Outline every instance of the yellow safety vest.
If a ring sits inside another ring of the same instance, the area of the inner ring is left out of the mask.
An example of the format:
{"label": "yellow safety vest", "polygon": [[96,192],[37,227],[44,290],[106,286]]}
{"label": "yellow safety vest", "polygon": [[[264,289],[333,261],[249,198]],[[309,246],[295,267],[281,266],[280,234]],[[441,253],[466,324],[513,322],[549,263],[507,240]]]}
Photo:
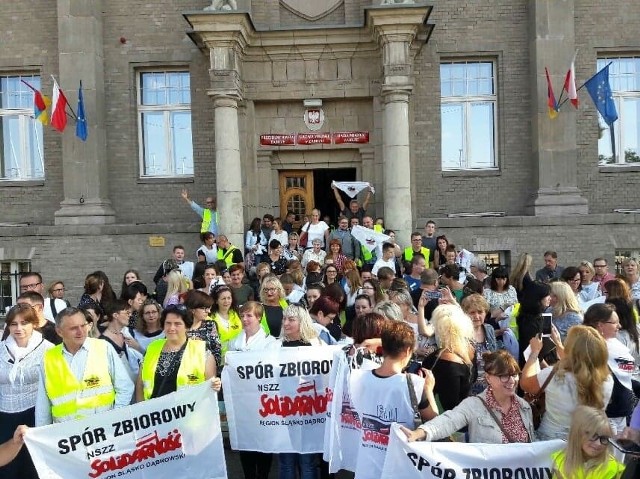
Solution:
{"label": "yellow safety vest", "polygon": [[[203,208],[202,219],[201,228],[200,233],[208,232],[210,227],[213,216],[211,210],[207,208]],[[218,213],[216,210],[215,215],[216,224],[218,221]]]}
{"label": "yellow safety vest", "polygon": [[236,311],[230,310],[229,313],[229,328],[225,327],[221,318],[217,313],[210,318],[216,323],[219,337],[222,345],[221,353],[223,362],[226,353],[228,349],[228,343],[237,336],[239,335],[242,330],[242,324],[239,316]]}
{"label": "yellow safety vest", "polygon": [[587,474],[582,468],[576,471],[574,471],[571,477],[566,477],[562,471],[564,467],[566,451],[563,450],[552,453],[551,455],[554,465],[554,470],[553,479],[616,479],[620,478],[625,468],[625,466],[617,461],[612,455],[608,455],[606,461],[594,469],[591,469]]}
{"label": "yellow safety vest", "polygon": [[[404,260],[407,262],[411,262],[413,258],[414,252],[412,248],[411,247],[407,247],[404,251]],[[420,253],[424,256],[426,263],[427,267],[429,264],[429,260],[430,252],[429,248],[421,247]]]}
{"label": "yellow safety vest", "polygon": [[235,264],[233,261],[233,252],[238,249],[234,245],[230,245],[226,252],[223,253],[223,250],[219,249],[218,248],[217,256],[218,260],[223,260],[227,266],[228,267],[229,267]]}
{"label": "yellow safety vest", "polygon": [[59,344],[45,353],[43,360],[45,389],[51,404],[51,413],[54,423],[62,422],[85,417],[88,415],[112,409],[114,404],[116,395],[109,369],[107,348],[111,347],[106,341],[88,337],[85,343],[88,347],[87,358],[82,380],[78,381],[71,370],[63,354],[63,344]]}
{"label": "yellow safety vest", "polygon": [[[266,310],[263,310],[263,312],[261,320],[261,325],[263,329],[267,334],[267,335],[271,334],[270,329],[267,322],[266,314]],[[287,308],[288,304],[286,300],[284,299],[280,299],[279,302],[280,305],[283,310]]]}
{"label": "yellow safety vest", "polygon": [[[193,339],[188,339],[178,371],[176,385],[178,390],[186,386],[199,384],[205,381],[206,345],[204,341]],[[156,370],[160,355],[167,339],[159,339],[150,343],[145,354],[142,370],[142,375],[144,399],[148,400],[153,393]]]}

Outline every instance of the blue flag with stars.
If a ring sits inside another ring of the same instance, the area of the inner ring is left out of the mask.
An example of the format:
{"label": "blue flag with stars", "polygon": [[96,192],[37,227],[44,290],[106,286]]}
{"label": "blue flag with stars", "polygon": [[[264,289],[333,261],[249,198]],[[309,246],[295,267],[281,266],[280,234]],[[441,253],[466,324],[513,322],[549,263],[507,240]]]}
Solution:
{"label": "blue flag with stars", "polygon": [[586,82],[584,86],[586,87],[598,111],[607,125],[611,126],[618,118],[618,116],[609,81],[609,69],[610,63],[598,72]]}
{"label": "blue flag with stars", "polygon": [[86,120],[84,104],[82,86],[82,82],[80,82],[78,93],[78,104],[77,108],[76,129],[76,136],[83,141],[86,141],[88,136],[87,120]]}

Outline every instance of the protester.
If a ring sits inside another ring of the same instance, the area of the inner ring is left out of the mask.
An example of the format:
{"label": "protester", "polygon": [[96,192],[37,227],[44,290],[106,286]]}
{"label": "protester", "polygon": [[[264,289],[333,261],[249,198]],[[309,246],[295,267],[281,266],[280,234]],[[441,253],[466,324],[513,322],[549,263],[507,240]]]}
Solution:
{"label": "protester", "polygon": [[484,297],[479,294],[471,294],[463,299],[461,306],[466,315],[472,320],[473,326],[473,343],[475,351],[475,361],[477,372],[477,378],[472,386],[471,393],[475,395],[483,391],[487,386],[484,376],[484,353],[489,352],[495,352],[498,348],[494,327],[484,322],[489,312],[489,304]]}
{"label": "protester", "polygon": [[552,316],[553,325],[557,328],[563,341],[564,341],[570,328],[576,325],[582,324],[582,316],[579,304],[575,293],[567,283],[560,281],[555,281],[550,284],[550,299],[549,303]]}
{"label": "protester", "polygon": [[[213,304],[213,298],[205,293],[195,290],[191,290],[186,294],[185,298],[184,307],[190,312],[190,323],[187,329],[187,336],[192,339],[198,339],[205,342],[208,351],[212,353],[215,360],[217,371],[221,368],[222,362],[221,351],[222,347],[216,323],[209,318],[210,311]],[[181,311],[182,307],[177,309]]]}
{"label": "protester", "polygon": [[136,281],[141,281],[141,277],[139,272],[134,269],[129,269],[124,273],[122,282],[121,289],[120,299],[124,299],[125,290],[130,284]]}
{"label": "protester", "polygon": [[414,332],[408,324],[401,322],[386,323],[381,332],[383,362],[378,368],[370,371],[361,369],[352,371],[349,383],[352,403],[362,423],[362,436],[357,458],[355,479],[378,479],[382,472],[386,450],[385,443],[369,439],[372,432],[387,436],[392,422],[396,422],[405,427],[414,427],[414,413],[418,412],[422,420],[433,419],[439,412],[433,392],[435,380],[431,371],[424,371],[425,378],[412,374],[405,374],[404,371],[412,357],[416,341]]}
{"label": "protester", "polygon": [[145,353],[148,346],[154,340],[164,338],[164,334],[163,329],[160,323],[160,317],[162,312],[162,308],[159,303],[152,299],[146,299],[142,306],[142,314],[139,315],[134,328],[130,328],[123,330],[124,335],[129,335],[136,341],[140,348],[140,352]]}
{"label": "protester", "polygon": [[613,436],[611,428],[604,413],[597,408],[581,405],[576,408],[571,417],[571,424],[565,449],[552,454],[554,477],[562,478],[599,479],[619,479],[624,469],[624,465],[618,462],[611,454],[611,448],[609,441]]}
{"label": "protester", "polygon": [[532,411],[528,403],[516,395],[520,369],[516,360],[505,349],[494,352],[484,352],[483,359],[485,376],[488,388],[477,396],[466,398],[456,407],[425,423],[415,430],[403,429],[409,441],[422,440],[434,441],[445,438],[464,427],[468,427],[469,442],[498,444],[515,442],[522,443],[533,442],[535,438]]}
{"label": "protester", "polygon": [[229,271],[231,280],[228,285],[231,289],[235,302],[240,306],[249,301],[254,301],[254,293],[252,287],[243,282],[244,278],[244,266],[237,264],[230,266]]}
{"label": "protester", "polygon": [[608,417],[614,434],[622,433],[627,424],[626,418],[630,416],[637,400],[633,392],[632,375],[635,370],[635,363],[634,358],[628,348],[616,338],[620,327],[620,322],[614,307],[609,304],[594,304],[585,312],[584,325],[594,327],[606,341],[608,353],[608,366],[614,381],[611,399],[608,404],[605,411]]}
{"label": "protester", "polygon": [[137,377],[143,357],[141,347],[130,335],[124,336],[123,331],[128,327],[129,319],[131,313],[130,308],[127,302],[123,300],[117,300],[107,304],[106,310],[107,326],[98,338],[108,342],[115,350],[133,381]]}
{"label": "protester", "polygon": [[438,350],[427,356],[423,362],[423,366],[433,372],[436,382],[434,390],[443,411],[451,410],[470,394],[471,385],[475,382],[476,373],[473,363],[475,351],[471,343],[473,336],[473,325],[469,317],[456,305],[442,305],[435,309],[432,318]]}
{"label": "protester", "polygon": [[536,336],[530,340],[531,352],[522,372],[520,386],[524,391],[533,394],[539,393],[543,384],[548,383],[544,390],[546,409],[537,433],[539,440],[560,439],[567,439],[571,415],[579,405],[591,406],[604,411],[611,398],[613,383],[607,364],[608,356],[606,342],[596,330],[587,326],[579,325],[570,328],[564,347],[564,353],[558,364],[552,368],[540,369],[538,357],[542,348],[542,339]]}
{"label": "protester", "polygon": [[497,320],[503,316],[506,309],[515,304],[518,300],[516,289],[510,283],[508,273],[506,267],[498,267],[491,272],[490,288],[485,288],[483,292],[484,296],[488,303],[490,308],[491,318]]}
{"label": "protester", "polygon": [[238,306],[232,294],[231,289],[227,286],[219,286],[214,288],[211,294],[213,301],[211,308],[210,318],[216,323],[217,329],[221,344],[222,365],[224,363],[224,357],[228,347],[228,343],[240,334],[242,328],[239,313]]}
{"label": "protester", "polygon": [[[35,406],[38,387],[39,366],[42,362],[45,352],[54,347],[35,328],[40,320],[34,308],[26,304],[17,304],[10,309],[6,317],[5,322],[9,335],[0,345],[0,442],[4,442],[12,438],[17,427],[22,424],[29,426],[35,426]],[[38,475],[27,450],[23,449],[11,463],[0,468],[0,478],[10,478],[38,479]]]}
{"label": "protester", "polygon": [[[19,425],[16,429],[12,436],[13,437],[0,445],[0,467],[8,464],[22,451],[22,447],[24,443],[24,436],[28,428],[26,425]],[[24,478],[33,477],[37,478],[39,476],[28,476],[29,472],[25,469],[20,471],[21,475],[24,470],[24,475],[14,476],[17,477]]]}
{"label": "protester", "polygon": [[[70,307],[60,312],[56,318],[56,329],[64,342],[46,351],[41,364],[35,413],[35,425],[40,426],[77,419],[101,412],[129,405],[133,396],[133,384],[122,362],[113,348],[104,341],[87,337],[89,327],[85,314],[78,309]],[[84,380],[91,377],[91,381]]]}
{"label": "protester", "polygon": [[[282,326],[279,337],[277,341],[277,345],[283,347],[318,346],[324,344],[319,338],[309,314],[304,307],[295,305],[289,305],[283,312]],[[298,468],[300,472],[300,479],[316,479],[319,468],[318,459],[315,454],[285,453],[278,454],[279,466],[279,479],[296,479]]]}
{"label": "protester", "polygon": [[283,316],[283,312],[287,305],[285,298],[285,290],[277,277],[273,276],[266,276],[262,282],[260,288],[259,296],[264,309],[261,321],[261,323],[266,332],[275,337],[280,337]]}
{"label": "protester", "polygon": [[[240,314],[242,325],[242,332],[230,341],[228,347],[228,351],[251,351],[267,349],[273,347],[276,343],[276,339],[272,336],[265,332],[260,323],[263,312],[263,308],[260,303],[253,301],[249,301],[240,308]],[[271,467],[273,455],[254,451],[247,451],[241,450],[239,453],[245,479],[268,479]]]}
{"label": "protester", "polygon": [[526,253],[524,253],[519,256],[518,260],[512,269],[509,278],[510,284],[516,289],[518,301],[522,301],[522,295],[524,291],[533,281],[530,272],[531,266],[533,261],[532,256]]}
{"label": "protester", "polygon": [[147,349],[141,369],[136,382],[136,402],[164,396],[184,387],[201,383],[212,378],[212,385],[215,390],[219,390],[221,385],[220,378],[215,378],[216,372],[216,365],[215,360],[204,341],[188,338],[187,332],[193,325],[193,318],[189,310],[181,304],[164,310],[160,320],[166,338],[153,341]]}

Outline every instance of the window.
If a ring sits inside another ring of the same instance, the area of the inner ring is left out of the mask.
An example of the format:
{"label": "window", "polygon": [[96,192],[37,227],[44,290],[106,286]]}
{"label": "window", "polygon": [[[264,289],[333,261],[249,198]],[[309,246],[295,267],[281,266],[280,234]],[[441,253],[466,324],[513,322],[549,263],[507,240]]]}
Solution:
{"label": "window", "polygon": [[6,311],[6,308],[16,304],[17,297],[19,296],[19,273],[28,272],[32,269],[29,261],[2,261],[0,264],[0,314],[4,315]]}
{"label": "window", "polygon": [[497,101],[495,81],[495,63],[491,61],[469,62],[459,62],[441,63],[440,68],[441,90],[441,118],[442,124],[441,149],[443,170],[487,169],[496,167],[496,113]]}
{"label": "window", "polygon": [[0,137],[2,144],[0,151],[0,180],[28,180],[44,178],[42,123],[34,118],[34,92],[21,81],[26,81],[34,88],[40,90],[41,86],[40,77],[36,75],[18,75],[14,76],[0,76]]}
{"label": "window", "polygon": [[483,260],[485,262],[487,269],[487,274],[490,276],[493,270],[499,267],[505,267],[509,270],[510,266],[511,252],[506,250],[502,251],[474,251],[473,253],[477,259]]}
{"label": "window", "polygon": [[193,162],[190,98],[190,80],[189,73],[185,71],[155,71],[153,72],[140,72],[138,87],[138,114],[141,154],[141,175],[149,177],[161,177],[190,176],[194,175]]}
{"label": "window", "polygon": [[639,164],[640,162],[640,57],[629,57],[625,58],[603,58],[598,60],[597,65],[598,71],[610,63],[609,74],[609,79],[619,119],[613,124],[615,136],[616,150],[616,158],[613,157],[609,128],[599,115],[600,135],[598,145],[599,161],[600,165],[614,164],[612,165]]}

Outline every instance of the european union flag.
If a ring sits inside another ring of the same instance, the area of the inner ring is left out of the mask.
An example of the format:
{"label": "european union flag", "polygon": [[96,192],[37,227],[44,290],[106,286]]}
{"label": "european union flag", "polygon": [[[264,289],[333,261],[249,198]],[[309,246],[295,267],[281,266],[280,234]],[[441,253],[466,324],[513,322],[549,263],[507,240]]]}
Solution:
{"label": "european union flag", "polygon": [[606,124],[610,126],[618,119],[618,116],[609,81],[609,68],[610,64],[608,64],[587,81],[584,86],[586,87],[598,111],[603,118]]}
{"label": "european union flag", "polygon": [[88,136],[88,131],[86,118],[85,114],[82,85],[81,81],[80,83],[78,94],[77,116],[76,123],[76,136],[83,141],[87,141],[86,140]]}

